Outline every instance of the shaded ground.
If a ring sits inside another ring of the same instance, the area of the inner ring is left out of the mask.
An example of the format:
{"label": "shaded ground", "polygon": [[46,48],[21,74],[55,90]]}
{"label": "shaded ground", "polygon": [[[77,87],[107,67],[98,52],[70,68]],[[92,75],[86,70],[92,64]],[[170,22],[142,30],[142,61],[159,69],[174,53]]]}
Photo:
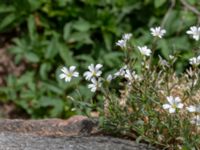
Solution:
{"label": "shaded ground", "polygon": [[[0,34],[0,88],[4,86],[6,86],[6,77],[11,74],[19,77],[26,68],[26,64],[24,63],[19,64],[21,65],[15,65],[14,60],[12,55],[8,53],[9,44],[7,43],[11,43],[11,39],[18,34],[16,33],[18,32],[12,32],[10,33]],[[0,94],[0,118],[27,118],[28,116],[28,115],[17,107],[16,106],[14,103],[10,102],[9,102],[1,96],[1,92]]]}

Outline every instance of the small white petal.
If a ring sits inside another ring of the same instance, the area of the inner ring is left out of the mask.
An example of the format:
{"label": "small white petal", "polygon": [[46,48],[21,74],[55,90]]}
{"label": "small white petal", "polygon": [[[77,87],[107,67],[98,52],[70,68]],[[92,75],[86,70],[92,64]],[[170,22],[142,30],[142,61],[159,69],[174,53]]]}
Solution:
{"label": "small white petal", "polygon": [[179,97],[175,97],[174,100],[175,103],[177,103],[181,102],[181,99]]}
{"label": "small white petal", "polygon": [[94,69],[95,70],[94,64],[92,64],[88,66],[89,71],[91,71],[91,73]]}
{"label": "small white petal", "polygon": [[168,102],[172,105],[174,104],[174,100],[172,96],[168,96],[167,98]]}
{"label": "small white petal", "polygon": [[169,112],[171,113],[175,113],[175,108],[171,108],[173,107],[169,108]]}
{"label": "small white petal", "polygon": [[185,108],[190,112],[196,112],[196,107],[192,105],[191,105],[188,107]]}
{"label": "small white petal", "polygon": [[184,105],[182,103],[178,103],[180,104],[177,104],[177,108],[182,109]]}
{"label": "small white petal", "polygon": [[78,72],[74,72],[73,75],[74,77],[78,77],[79,75],[79,73]]}
{"label": "small white petal", "polygon": [[66,74],[63,74],[63,73],[59,75],[60,80],[61,79],[64,79],[66,76]]}
{"label": "small white petal", "polygon": [[109,82],[111,82],[111,81],[113,78],[111,74],[108,75],[106,80]]}
{"label": "small white petal", "polygon": [[70,72],[74,72],[74,71],[76,68],[76,66],[71,66],[69,69]]}
{"label": "small white petal", "polygon": [[64,67],[60,70],[64,73],[67,74],[69,72],[67,68],[65,67]]}
{"label": "small white petal", "polygon": [[95,70],[98,70],[104,66],[102,64],[98,64],[95,66]]}
{"label": "small white petal", "polygon": [[163,107],[163,109],[168,109],[172,106],[168,104],[164,104]]}
{"label": "small white petal", "polygon": [[71,77],[67,77],[66,75],[65,80],[65,82],[70,82],[71,81]]}

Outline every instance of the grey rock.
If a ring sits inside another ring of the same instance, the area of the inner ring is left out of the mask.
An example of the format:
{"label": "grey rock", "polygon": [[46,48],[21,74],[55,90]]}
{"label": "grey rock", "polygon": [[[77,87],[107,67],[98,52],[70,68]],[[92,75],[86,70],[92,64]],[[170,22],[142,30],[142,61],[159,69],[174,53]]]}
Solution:
{"label": "grey rock", "polygon": [[132,141],[117,138],[106,136],[84,136],[62,137],[48,137],[40,136],[36,135],[36,136],[28,134],[24,134],[9,132],[4,132],[0,133],[0,150],[155,150],[157,149],[152,147],[145,144],[138,144]]}

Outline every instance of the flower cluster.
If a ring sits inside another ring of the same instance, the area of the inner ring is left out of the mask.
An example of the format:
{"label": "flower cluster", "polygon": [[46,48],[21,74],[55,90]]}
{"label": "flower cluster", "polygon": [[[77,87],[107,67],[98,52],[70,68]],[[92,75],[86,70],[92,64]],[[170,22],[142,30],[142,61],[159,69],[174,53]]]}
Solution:
{"label": "flower cluster", "polygon": [[[199,102],[200,96],[200,88],[199,90],[200,83],[199,79],[200,73],[199,64],[200,66],[200,56],[190,58],[188,61],[189,67],[184,74],[177,76],[174,66],[178,57],[177,57],[176,53],[173,55],[169,55],[166,59],[158,54],[159,59],[152,60],[153,55],[157,55],[154,50],[156,50],[156,46],[152,46],[151,49],[145,45],[143,46],[133,45],[141,55],[137,58],[126,53],[127,60],[128,63],[118,69],[115,73],[104,76],[103,71],[103,64],[91,64],[88,66],[88,70],[83,73],[83,78],[88,82],[88,88],[93,92],[98,91],[98,94],[104,94],[104,106],[103,111],[106,118],[110,115],[113,121],[113,112],[123,112],[122,114],[118,114],[120,119],[129,115],[131,116],[125,125],[129,124],[133,129],[134,131],[138,129],[137,133],[141,133],[140,127],[148,130],[143,135],[155,138],[158,132],[163,136],[161,140],[170,140],[176,141],[177,139],[173,137],[165,138],[170,135],[166,131],[179,131],[179,124],[182,128],[193,127],[192,132],[188,131],[188,135],[184,133],[185,135],[190,136],[196,135],[196,131],[199,135],[200,119],[200,106]],[[75,66],[63,67],[61,69],[60,79],[64,79],[65,82],[70,82],[72,78],[79,77],[79,72],[77,72]],[[122,39],[116,42],[116,45],[120,47],[127,52],[131,52],[131,47],[128,43],[132,36],[131,32],[122,36]],[[160,27],[150,28],[151,35],[156,37],[155,43],[166,34],[166,30]],[[193,26],[186,33],[192,36],[194,40],[199,40],[200,36],[200,27]],[[112,87],[116,87],[116,84],[120,89],[110,91]],[[117,120],[121,127],[125,124],[119,120]],[[158,118],[162,123],[157,125]],[[151,135],[152,131],[156,133],[156,135]],[[171,125],[174,129],[169,129]],[[177,135],[182,136],[182,134],[177,133]],[[118,117],[114,116],[115,120]],[[113,80],[118,82],[113,82]]]}
{"label": "flower cluster", "polygon": [[146,47],[148,46],[144,46],[142,47],[138,46],[138,48],[141,54],[145,56],[150,56],[151,52],[152,51],[148,48]]}
{"label": "flower cluster", "polygon": [[[163,104],[163,109],[168,109],[169,111],[169,113],[173,113],[178,112],[179,109],[183,109],[184,105],[185,104],[181,103],[181,101],[180,97],[176,97],[171,96],[167,97],[168,104],[167,102],[167,104]],[[188,110],[188,112],[195,113],[200,113],[200,105],[191,105],[187,107],[186,106],[186,110]],[[200,125],[200,115],[196,115],[191,119],[191,123],[193,124]]]}
{"label": "flower cluster", "polygon": [[189,28],[191,29],[186,32],[186,33],[193,36],[191,37],[197,41],[199,40],[200,36],[200,27],[194,26],[193,26]]}
{"label": "flower cluster", "polygon": [[101,84],[101,79],[100,77],[102,73],[101,69],[103,66],[102,64],[98,64],[96,65],[92,64],[88,66],[88,70],[90,71],[86,71],[83,75],[84,76],[86,80],[90,81],[92,82],[88,85],[88,89],[89,87],[93,93],[94,92],[101,87],[102,83]]}
{"label": "flower cluster", "polygon": [[79,73],[75,71],[76,67],[75,66],[71,66],[70,68],[69,66],[69,70],[67,67],[62,67],[61,71],[64,72],[59,75],[60,79],[64,79],[66,82],[70,82],[73,76],[74,77],[78,77],[79,75]]}
{"label": "flower cluster", "polygon": [[183,104],[181,103],[181,99],[178,97],[169,96],[168,98],[167,96],[167,100],[169,103],[163,105],[164,110],[165,109],[169,109],[170,114],[171,113],[175,113],[177,109],[182,109],[183,108]]}
{"label": "flower cluster", "polygon": [[123,49],[127,47],[127,43],[130,39],[132,36],[132,34],[131,33],[127,33],[123,35],[121,40],[118,40],[116,43],[116,45],[121,47]]}
{"label": "flower cluster", "polygon": [[198,66],[200,63],[200,55],[197,57],[193,57],[189,59],[189,63],[192,65]]}
{"label": "flower cluster", "polygon": [[166,30],[161,28],[162,27],[156,27],[154,28],[150,28],[151,34],[156,37],[162,38],[166,32]]}

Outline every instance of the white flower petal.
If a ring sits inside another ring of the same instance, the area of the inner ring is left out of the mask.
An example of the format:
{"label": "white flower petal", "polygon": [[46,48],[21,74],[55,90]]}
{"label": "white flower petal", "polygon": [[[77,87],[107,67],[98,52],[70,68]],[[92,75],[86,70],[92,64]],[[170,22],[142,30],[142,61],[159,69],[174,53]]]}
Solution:
{"label": "white flower petal", "polygon": [[191,105],[188,107],[185,108],[190,112],[196,112],[196,107],[192,105]]}
{"label": "white flower petal", "polygon": [[168,96],[167,98],[168,102],[172,105],[174,104],[174,100],[172,96]]}
{"label": "white flower petal", "polygon": [[95,66],[95,70],[98,70],[104,66],[102,64],[98,64]]}
{"label": "white flower petal", "polygon": [[71,81],[71,77],[66,76],[65,78],[65,82],[70,82]]}
{"label": "white flower petal", "polygon": [[175,113],[176,109],[171,107],[169,109],[169,113]]}
{"label": "white flower petal", "polygon": [[91,71],[91,72],[95,70],[94,64],[92,64],[88,66],[89,71]]}
{"label": "white flower petal", "polygon": [[67,68],[66,67],[62,67],[61,70],[63,73],[67,74],[69,72]]}
{"label": "white flower petal", "polygon": [[78,72],[74,72],[73,75],[74,77],[78,77],[79,75],[79,73]]}
{"label": "white flower petal", "polygon": [[172,106],[168,104],[163,104],[163,109],[168,109]]}
{"label": "white flower petal", "polygon": [[182,109],[184,105],[182,103],[178,103],[180,104],[177,104],[177,108]]}
{"label": "white flower petal", "polygon": [[66,76],[66,74],[63,74],[63,73],[59,75],[60,80],[61,79],[64,79]]}
{"label": "white flower petal", "polygon": [[176,104],[181,102],[181,99],[179,97],[176,97],[175,96],[174,101]]}
{"label": "white flower petal", "polygon": [[111,74],[109,74],[106,79],[108,82],[112,82],[111,81],[113,78]]}
{"label": "white flower petal", "polygon": [[74,71],[76,68],[76,66],[72,66],[69,68],[69,72],[74,72]]}

